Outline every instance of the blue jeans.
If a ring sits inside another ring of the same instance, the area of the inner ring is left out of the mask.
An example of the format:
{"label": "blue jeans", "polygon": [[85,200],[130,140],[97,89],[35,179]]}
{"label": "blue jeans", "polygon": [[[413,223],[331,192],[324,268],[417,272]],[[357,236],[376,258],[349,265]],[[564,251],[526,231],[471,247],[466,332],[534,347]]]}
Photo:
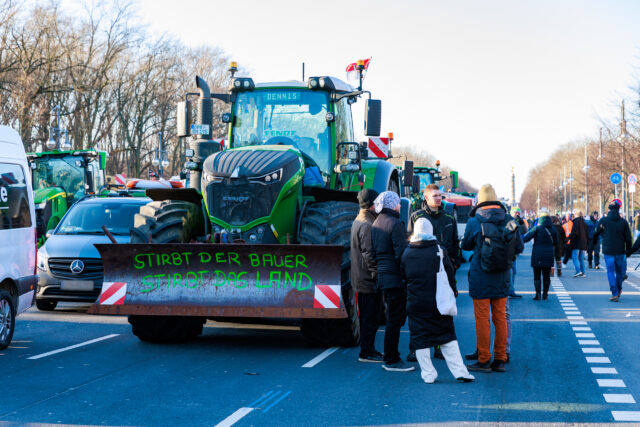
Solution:
{"label": "blue jeans", "polygon": [[623,277],[626,271],[627,266],[625,254],[617,255],[606,255],[605,253],[604,257],[607,270],[607,276],[612,296],[618,296],[622,288]]}
{"label": "blue jeans", "polygon": [[584,261],[584,251],[577,249],[573,249],[572,252],[572,258],[576,273],[580,273],[584,274],[585,270]]}
{"label": "blue jeans", "polygon": [[514,289],[515,281],[515,277],[517,273],[517,269],[516,265],[517,257],[513,262],[511,272],[511,278],[509,290],[509,295],[515,295],[515,287]]}

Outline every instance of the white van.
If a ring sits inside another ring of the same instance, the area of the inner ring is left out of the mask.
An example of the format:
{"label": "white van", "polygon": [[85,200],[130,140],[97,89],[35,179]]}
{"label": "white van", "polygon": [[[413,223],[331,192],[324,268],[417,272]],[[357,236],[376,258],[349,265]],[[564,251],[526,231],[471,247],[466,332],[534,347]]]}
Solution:
{"label": "white van", "polygon": [[20,137],[16,131],[6,126],[0,126],[0,350],[9,346],[13,335],[16,316],[33,305],[38,278],[36,267],[36,222],[34,202],[30,171],[23,144]]}

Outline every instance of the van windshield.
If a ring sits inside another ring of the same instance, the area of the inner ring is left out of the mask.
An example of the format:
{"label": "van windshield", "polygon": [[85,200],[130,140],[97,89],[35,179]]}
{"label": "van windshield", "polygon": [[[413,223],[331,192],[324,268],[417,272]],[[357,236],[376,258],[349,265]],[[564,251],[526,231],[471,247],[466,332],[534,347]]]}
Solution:
{"label": "van windshield", "polygon": [[134,203],[88,203],[84,204],[80,203],[75,205],[71,210],[64,218],[56,234],[105,234],[101,228],[104,224],[110,232],[115,235],[129,235],[130,230],[133,226],[135,214],[137,214],[142,204]]}

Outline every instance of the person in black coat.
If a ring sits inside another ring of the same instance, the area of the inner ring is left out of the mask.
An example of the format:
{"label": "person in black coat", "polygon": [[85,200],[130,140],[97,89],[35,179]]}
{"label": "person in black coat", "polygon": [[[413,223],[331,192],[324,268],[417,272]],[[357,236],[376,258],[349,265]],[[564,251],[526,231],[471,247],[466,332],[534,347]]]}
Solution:
{"label": "person in black coat", "polygon": [[375,349],[374,343],[379,323],[379,317],[382,301],[382,295],[376,284],[377,276],[377,269],[373,253],[371,234],[371,229],[376,217],[373,203],[378,194],[374,189],[364,189],[358,193],[360,210],[351,228],[351,249],[350,253],[351,263],[351,285],[357,294],[358,312],[360,324],[360,352],[358,361],[363,362],[383,362],[383,355]]}
{"label": "person in black coat", "polygon": [[378,215],[372,226],[371,233],[373,252],[377,267],[377,284],[382,291],[387,310],[387,320],[384,339],[384,360],[383,369],[390,371],[413,371],[415,367],[406,365],[401,359],[398,349],[400,330],[406,320],[406,288],[401,278],[400,267],[401,256],[407,245],[405,228],[400,220],[400,198],[395,192],[385,191],[378,196],[374,202],[375,210]]}
{"label": "person in black coat", "polygon": [[572,259],[576,272],[573,277],[585,277],[585,265],[584,261],[585,255],[588,245],[588,229],[583,216],[582,212],[578,210],[574,214],[573,224],[568,238],[570,247],[572,252]]}
{"label": "person in black coat", "polygon": [[[540,218],[539,224],[531,230],[523,237],[523,241],[527,242],[533,239],[534,241],[531,259],[531,265],[534,271],[534,285],[536,293],[534,300],[547,299],[550,285],[550,273],[555,261],[554,250],[558,240],[556,231],[550,218],[547,213],[543,212]],[[544,286],[541,294],[541,284]]]}
{"label": "person in black coat", "polygon": [[564,244],[566,237],[566,235],[560,219],[556,214],[552,217],[552,221],[555,231],[556,229],[557,240],[554,251],[554,255],[556,262],[556,271],[557,277],[561,277],[562,273],[562,259],[564,251]]}
{"label": "person in black coat", "polygon": [[445,248],[438,243],[433,233],[433,226],[427,218],[418,218],[414,224],[414,231],[409,245],[403,254],[401,264],[401,272],[407,286],[407,309],[411,339],[416,351],[416,356],[421,368],[421,376],[426,383],[434,383],[438,375],[430,360],[430,348],[439,345],[449,368],[454,377],[460,381],[469,382],[475,380],[464,365],[459,349],[452,316],[440,314],[436,303],[437,279],[437,274],[440,269],[441,262],[447,274],[447,281],[446,286],[450,286],[456,298],[458,293],[456,285],[454,268]]}
{"label": "person in black coat", "polygon": [[627,221],[620,216],[619,210],[620,206],[616,203],[612,203],[609,207],[609,211],[607,215],[600,219],[594,233],[594,239],[602,236],[601,240],[602,244],[602,250],[606,266],[609,285],[612,296],[610,300],[614,302],[618,302],[622,291],[622,283],[627,269],[626,256],[632,253],[630,228]]}

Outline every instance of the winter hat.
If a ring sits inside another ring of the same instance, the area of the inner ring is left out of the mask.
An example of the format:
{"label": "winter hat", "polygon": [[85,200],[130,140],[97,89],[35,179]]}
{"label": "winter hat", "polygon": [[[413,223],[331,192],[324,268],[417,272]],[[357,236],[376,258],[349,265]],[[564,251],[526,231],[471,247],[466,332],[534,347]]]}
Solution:
{"label": "winter hat", "polygon": [[548,209],[546,208],[541,208],[541,209],[538,214],[539,217],[548,216],[550,215]]}
{"label": "winter hat", "polygon": [[484,184],[480,189],[477,196],[478,200],[478,203],[480,203],[492,201],[498,201],[498,198],[494,189],[490,184]]}
{"label": "winter hat", "polygon": [[433,236],[433,227],[430,220],[423,218],[418,218],[413,227],[413,233],[410,238],[410,242],[414,242],[428,240],[436,240],[435,236]]}
{"label": "winter hat", "polygon": [[618,210],[620,209],[620,205],[616,202],[612,202],[608,207],[609,210]]}
{"label": "winter hat", "polygon": [[376,213],[379,213],[385,208],[394,210],[400,202],[400,197],[394,192],[390,191],[386,191],[379,194],[374,201],[374,204]]}
{"label": "winter hat", "polygon": [[512,216],[516,214],[514,213],[521,213],[521,209],[519,207],[515,206],[514,206],[510,208],[510,213]]}
{"label": "winter hat", "polygon": [[378,192],[372,189],[363,189],[358,193],[357,197],[359,204],[360,208],[367,209],[371,207],[374,203],[374,201],[379,194]]}

